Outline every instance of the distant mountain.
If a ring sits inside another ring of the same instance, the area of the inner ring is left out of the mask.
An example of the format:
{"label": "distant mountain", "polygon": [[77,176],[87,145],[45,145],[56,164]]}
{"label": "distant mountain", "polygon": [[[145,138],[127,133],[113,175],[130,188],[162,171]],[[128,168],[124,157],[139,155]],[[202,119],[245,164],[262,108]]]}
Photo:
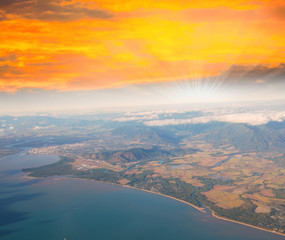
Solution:
{"label": "distant mountain", "polygon": [[221,126],[220,123],[216,128],[198,135],[195,137],[213,144],[216,147],[227,145],[232,145],[238,149],[245,152],[248,151],[280,151],[285,152],[285,123],[274,123],[270,123],[265,125],[255,126],[245,124],[227,123]]}
{"label": "distant mountain", "polygon": [[161,129],[153,127],[143,126],[124,126],[113,129],[111,133],[114,135],[121,136],[128,139],[129,140],[140,140],[141,142],[145,142],[156,145],[161,143],[166,144],[178,144],[180,140],[173,132],[167,129]]}
{"label": "distant mountain", "polygon": [[210,143],[214,145],[214,147],[219,147],[227,145],[230,145],[243,152],[254,151],[264,152],[265,151],[274,151],[285,152],[285,121],[283,122],[269,122],[268,124],[255,126],[247,124],[241,123],[214,122],[195,124],[189,124],[174,126],[153,127],[143,126],[131,126],[119,127],[112,130],[112,135],[116,136],[120,136],[126,139],[131,140],[145,142],[155,145],[163,144],[172,145],[177,147],[183,138],[188,138],[192,140],[202,140]]}

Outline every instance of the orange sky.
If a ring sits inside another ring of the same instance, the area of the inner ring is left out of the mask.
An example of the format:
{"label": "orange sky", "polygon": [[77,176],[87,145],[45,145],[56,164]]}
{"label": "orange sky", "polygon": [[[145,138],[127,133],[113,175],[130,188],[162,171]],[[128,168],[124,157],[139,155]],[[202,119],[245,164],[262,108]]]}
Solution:
{"label": "orange sky", "polygon": [[58,3],[54,0],[15,0],[1,0],[0,7],[0,91],[12,92],[28,88],[56,89],[61,91],[109,88],[138,83],[147,83],[185,79],[196,79],[207,76],[219,76],[225,72],[234,65],[252,66],[261,65],[274,68],[284,62],[285,32],[285,5],[283,1],[258,0],[254,1],[202,0],[187,1],[183,0],[142,0],[122,1],[100,0],[96,1],[80,0],[62,1]]}

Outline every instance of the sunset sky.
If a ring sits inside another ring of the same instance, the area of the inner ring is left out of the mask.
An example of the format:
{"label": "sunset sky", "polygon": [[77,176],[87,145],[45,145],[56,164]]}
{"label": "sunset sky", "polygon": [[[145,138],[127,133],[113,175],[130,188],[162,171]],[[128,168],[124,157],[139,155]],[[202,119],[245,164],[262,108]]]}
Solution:
{"label": "sunset sky", "polygon": [[0,0],[0,107],[3,112],[26,110],[36,111],[55,108],[60,109],[85,106],[90,107],[136,104],[167,103],[183,103],[199,101],[207,101],[240,100],[245,95],[249,100],[285,98],[285,5],[284,0],[227,1],[223,0],[142,0],[123,1],[107,0]]}

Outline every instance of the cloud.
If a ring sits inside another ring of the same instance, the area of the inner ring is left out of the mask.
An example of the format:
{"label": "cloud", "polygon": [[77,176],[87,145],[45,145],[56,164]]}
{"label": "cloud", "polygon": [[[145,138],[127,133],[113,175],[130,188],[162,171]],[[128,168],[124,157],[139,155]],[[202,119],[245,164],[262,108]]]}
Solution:
{"label": "cloud", "polygon": [[285,120],[285,111],[261,111],[257,112],[239,113],[238,113],[219,115],[211,115],[200,117],[189,119],[174,119],[160,120],[148,121],[144,122],[145,125],[152,126],[163,126],[172,125],[191,124],[206,123],[214,121],[224,122],[237,123],[243,123],[251,125],[261,125],[266,124],[271,121],[276,121],[280,122]]}
{"label": "cloud", "polygon": [[156,111],[152,111],[134,112],[129,112],[125,113],[125,116],[127,117],[121,117],[113,120],[116,121],[120,122],[131,121],[139,121],[141,122],[147,120],[159,119],[161,117],[168,117],[175,113],[184,113],[184,111],[178,110],[160,110]]}
{"label": "cloud", "polygon": [[[242,0],[234,1],[197,1],[172,0],[144,1],[137,0],[131,1],[122,1],[100,0],[96,1],[86,0],[0,0],[0,20],[13,19],[13,21],[1,21],[1,39],[0,56],[6,52],[19,54],[19,58],[12,63],[3,64],[1,70],[4,74],[0,80],[0,89],[7,91],[31,88],[56,89],[60,91],[75,91],[105,88],[115,88],[133,84],[142,84],[163,82],[178,85],[185,79],[194,82],[193,86],[202,78],[209,77],[209,82],[221,79],[226,83],[241,82],[245,81],[244,76],[248,76],[253,84],[259,79],[265,80],[265,84],[255,84],[259,87],[267,86],[271,77],[263,74],[278,75],[277,70],[283,66],[271,67],[281,61],[284,47],[284,39],[280,20],[276,18],[266,19],[265,13],[260,10],[264,4],[260,2]],[[174,95],[167,91],[162,97],[170,98]],[[266,63],[270,65],[252,65],[252,63]],[[218,80],[214,87],[221,85]],[[185,96],[190,96],[189,92],[185,92]],[[284,72],[281,68],[281,78]],[[232,65],[228,71],[225,70]]]}
{"label": "cloud", "polygon": [[262,79],[258,79],[257,78],[256,83],[261,84],[266,82],[266,81]]}
{"label": "cloud", "polygon": [[7,19],[6,14],[5,13],[0,11],[0,21],[8,20]]}
{"label": "cloud", "polygon": [[35,126],[34,125],[33,130],[42,130],[49,129],[53,127],[55,127],[55,125],[51,125],[49,126]]}
{"label": "cloud", "polygon": [[278,17],[282,19],[285,19],[285,5],[281,6],[278,6],[274,8],[273,9],[272,11],[273,15]]}
{"label": "cloud", "polygon": [[2,12],[2,18],[0,13],[0,19],[4,20],[13,18],[17,18],[35,19],[45,21],[60,21],[64,22],[71,21],[84,18],[90,18],[107,19],[112,17],[112,14],[104,10],[99,9],[95,8],[91,8],[87,5],[79,2],[74,3],[68,0],[64,1],[48,0],[1,0],[0,5],[0,10],[4,11]]}
{"label": "cloud", "polygon": [[[22,69],[18,67],[19,65],[19,61],[17,60],[17,56],[14,54],[10,54],[6,56],[0,56],[0,91],[1,89],[2,85],[7,85],[7,83],[12,76],[15,79],[19,78],[23,73]],[[6,89],[5,86],[4,88]],[[4,84],[3,83],[4,81]]]}
{"label": "cloud", "polygon": [[151,111],[135,112],[129,112],[125,113],[125,115],[130,116],[143,116],[152,115],[165,114],[170,115],[168,114],[179,113],[185,113],[185,111],[177,110],[159,110],[155,111]]}
{"label": "cloud", "polygon": [[222,6],[231,9],[245,10],[250,9],[254,9],[260,5],[260,0],[254,1],[242,0],[230,1],[218,0],[214,1],[208,0],[193,0],[189,1],[181,0],[154,0],[156,1],[150,0],[146,0],[142,1],[140,0],[124,1],[120,1],[118,4],[114,3],[114,0],[105,0],[101,2],[103,6],[114,11],[123,12],[135,11],[137,10],[144,11],[148,9],[168,9],[172,10],[177,11],[185,9],[208,9],[220,7]]}
{"label": "cloud", "polygon": [[223,73],[223,76],[230,81],[237,81],[237,80],[242,82],[247,81],[252,81],[257,83],[261,83],[261,78],[263,83],[267,80],[276,81],[274,80],[281,81],[279,80],[284,81],[285,77],[285,63],[281,63],[277,66],[271,66],[263,64],[255,65],[232,65],[228,70]]}
{"label": "cloud", "polygon": [[9,78],[8,75],[13,74],[20,74],[21,72],[18,68],[11,66],[7,64],[3,65],[0,65],[0,78],[8,79]]}
{"label": "cloud", "polygon": [[157,119],[160,117],[156,114],[152,114],[154,115],[139,116],[125,117],[121,117],[113,120],[116,121],[120,122],[133,121],[139,121],[148,120]]}

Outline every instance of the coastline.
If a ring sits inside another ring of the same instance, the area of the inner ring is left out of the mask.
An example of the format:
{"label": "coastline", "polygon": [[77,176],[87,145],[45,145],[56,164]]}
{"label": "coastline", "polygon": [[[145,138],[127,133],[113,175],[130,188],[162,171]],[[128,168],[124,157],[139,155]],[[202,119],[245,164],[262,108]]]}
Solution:
{"label": "coastline", "polygon": [[283,233],[272,230],[266,229],[252,225],[234,220],[223,217],[216,215],[216,214],[213,210],[209,208],[213,217],[226,221],[232,222],[243,225],[254,228],[265,231],[277,234],[283,236],[285,236],[285,234]]}
{"label": "coastline", "polygon": [[[161,193],[155,192],[149,190],[137,188],[131,186],[114,183],[107,182],[90,179],[79,178],[69,177],[65,177],[61,178],[57,178],[53,180],[57,181],[67,179],[72,179],[89,181],[91,180],[92,181],[100,183],[104,183],[111,184],[123,187],[128,188],[134,189],[150,193],[162,196],[181,202],[190,206],[196,209],[201,212],[206,213],[205,208],[198,207],[193,204],[190,203],[180,199],[166,195]],[[280,235],[285,237],[285,234],[280,232],[259,227],[245,223],[234,220],[216,215],[216,214],[213,210],[208,207],[207,208],[211,211],[211,215],[216,218],[221,220],[235,223],[240,224],[245,226],[250,227],[264,231]],[[28,176],[25,173],[24,177],[26,178],[35,179],[38,177],[32,177]]]}
{"label": "coastline", "polygon": [[138,190],[147,192],[158,195],[173,199],[174,200],[179,201],[183,203],[191,206],[199,211],[204,213],[206,212],[204,208],[195,206],[195,205],[180,199],[166,195],[161,193],[155,192],[149,190],[137,188],[131,186],[125,185],[114,183],[107,182],[101,181],[91,179],[77,178],[69,177],[65,177],[60,179],[56,179],[54,180],[71,179],[83,180],[90,181],[90,180],[92,181],[100,183],[104,183],[111,184],[119,186],[126,188],[129,188]]}
{"label": "coastline", "polygon": [[[223,217],[218,216],[213,210],[208,207],[207,207],[211,212],[212,216],[218,219],[220,219],[226,221],[232,222],[250,227],[269,232],[281,235],[281,236],[285,236],[285,234],[272,230],[266,229],[252,225],[230,219]],[[126,185],[114,184],[116,185],[139,190],[162,196],[173,199],[191,206],[200,211],[204,213],[206,213],[205,209],[203,208],[198,207],[190,203],[177,198],[173,197],[163,194],[155,192],[148,190],[137,188]],[[102,182],[100,181],[95,181],[98,182]],[[105,181],[104,183],[106,183]]]}
{"label": "coastline", "polygon": [[137,188],[126,185],[115,184],[121,186],[128,188],[130,188],[143,191],[158,195],[173,199],[174,200],[178,201],[191,206],[196,209],[200,211],[201,212],[206,213],[206,212],[204,208],[195,206],[195,205],[180,199],[166,195],[161,193],[155,192],[148,190]]}

